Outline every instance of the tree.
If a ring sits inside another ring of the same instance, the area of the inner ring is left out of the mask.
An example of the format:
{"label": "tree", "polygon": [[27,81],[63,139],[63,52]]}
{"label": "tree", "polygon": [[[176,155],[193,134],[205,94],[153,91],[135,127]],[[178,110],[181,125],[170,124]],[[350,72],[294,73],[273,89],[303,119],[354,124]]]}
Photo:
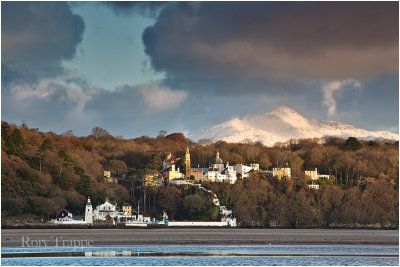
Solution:
{"label": "tree", "polygon": [[162,166],[162,162],[161,155],[158,153],[153,153],[150,160],[146,166],[148,169],[157,170],[161,170]]}
{"label": "tree", "polygon": [[230,163],[233,164],[243,164],[245,163],[245,159],[240,155],[237,153],[233,153],[229,158]]}
{"label": "tree", "polygon": [[359,140],[357,138],[353,137],[349,137],[343,146],[343,150],[352,151],[356,151],[360,149],[361,148],[361,144]]}
{"label": "tree", "polygon": [[159,195],[159,204],[160,208],[166,210],[170,217],[172,219],[176,218],[180,210],[181,206],[181,197],[182,193],[181,190],[176,187],[168,185],[160,190]]}
{"label": "tree", "polygon": [[291,155],[289,162],[290,166],[292,169],[292,174],[299,175],[300,175],[302,167],[304,162],[302,158],[297,155],[293,154],[294,155]]}
{"label": "tree", "polygon": [[271,164],[269,157],[267,153],[263,153],[259,156],[258,161],[260,169],[265,169],[263,170],[267,169],[272,166],[272,162]]}
{"label": "tree", "polygon": [[118,177],[122,176],[122,174],[126,174],[127,172],[127,167],[124,161],[118,160],[111,160],[106,164],[106,168],[111,171],[112,174]]}
{"label": "tree", "polygon": [[86,199],[88,196],[92,195],[92,189],[91,184],[90,177],[86,175],[83,175],[80,180],[75,187],[76,190],[81,194],[85,196]]}
{"label": "tree", "polygon": [[37,197],[33,197],[31,198],[33,202],[36,211],[44,215],[47,215],[48,221],[51,214],[55,213],[61,209],[66,207],[67,206],[67,202],[64,197],[59,196],[54,198]]}
{"label": "tree", "polygon": [[62,134],[63,136],[70,137],[74,136],[73,130],[67,130],[66,132]]}
{"label": "tree", "polygon": [[183,198],[183,205],[186,219],[201,219],[201,217],[205,210],[205,206],[204,199],[200,196],[196,194],[194,195],[188,195]]}
{"label": "tree", "polygon": [[42,170],[42,162],[44,158],[44,152],[47,150],[53,151],[54,148],[52,143],[50,139],[46,138],[43,142],[40,148],[39,149],[38,153],[36,155],[37,159],[39,162],[39,171],[41,174]]}
{"label": "tree", "polygon": [[316,146],[315,146],[306,152],[305,158],[307,166],[308,167],[314,168],[320,165],[323,159],[323,154],[322,147]]}
{"label": "tree", "polygon": [[105,136],[110,134],[104,129],[99,127],[94,127],[92,130],[92,134],[95,138],[95,140],[99,140],[97,139]]}
{"label": "tree", "polygon": [[119,184],[115,186],[114,193],[114,197],[116,202],[122,204],[128,201],[130,197],[129,195],[129,191],[123,186]]}
{"label": "tree", "polygon": [[50,139],[46,138],[43,142],[40,148],[40,152],[43,152],[47,150],[51,150],[51,152],[54,148],[53,144]]}
{"label": "tree", "polygon": [[18,128],[15,128],[15,129],[8,137],[6,141],[6,146],[7,150],[6,152],[11,155],[19,155],[22,151],[23,148],[25,148],[26,144],[21,132]]}
{"label": "tree", "polygon": [[166,138],[170,140],[178,143],[182,143],[186,144],[187,141],[186,138],[183,133],[173,133],[166,136]]}
{"label": "tree", "polygon": [[398,214],[399,202],[398,193],[391,184],[384,180],[380,179],[379,180],[367,183],[365,190],[362,191],[361,201],[363,205],[363,209],[365,214],[366,214],[364,223],[380,223],[381,225],[387,223],[391,223],[395,224],[398,220]]}
{"label": "tree", "polygon": [[164,130],[160,130],[158,136],[156,137],[165,137],[167,133],[168,132]]}

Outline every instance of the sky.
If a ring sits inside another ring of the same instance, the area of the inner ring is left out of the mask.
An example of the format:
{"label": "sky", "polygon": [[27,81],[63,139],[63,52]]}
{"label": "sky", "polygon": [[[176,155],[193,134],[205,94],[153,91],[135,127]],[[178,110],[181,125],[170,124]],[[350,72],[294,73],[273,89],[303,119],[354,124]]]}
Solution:
{"label": "sky", "polygon": [[121,135],[127,139],[145,135],[156,136],[159,131],[191,133],[234,118],[270,112],[281,105],[288,106],[306,117],[339,121],[369,130],[386,130],[399,133],[399,9],[398,2],[79,2],[1,2],[1,119],[19,125],[24,121],[29,127],[61,134],[69,130],[78,136],[88,136],[94,127],[102,127],[114,136]]}

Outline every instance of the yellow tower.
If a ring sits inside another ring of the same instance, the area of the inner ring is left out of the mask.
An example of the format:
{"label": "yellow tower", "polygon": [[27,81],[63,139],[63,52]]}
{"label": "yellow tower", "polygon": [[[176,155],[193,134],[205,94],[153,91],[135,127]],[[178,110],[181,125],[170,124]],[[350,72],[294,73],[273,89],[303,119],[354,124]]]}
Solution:
{"label": "yellow tower", "polygon": [[186,178],[186,179],[190,179],[191,175],[190,157],[190,154],[188,146],[186,152],[185,157],[186,173],[185,172]]}

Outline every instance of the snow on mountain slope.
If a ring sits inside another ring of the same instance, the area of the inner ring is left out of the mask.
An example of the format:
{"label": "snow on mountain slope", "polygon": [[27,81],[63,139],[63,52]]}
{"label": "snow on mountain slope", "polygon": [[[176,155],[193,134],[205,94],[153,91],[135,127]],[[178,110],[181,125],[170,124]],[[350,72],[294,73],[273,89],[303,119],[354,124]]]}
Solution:
{"label": "snow on mountain slope", "polygon": [[295,111],[285,106],[282,106],[269,113],[246,117],[242,119],[236,118],[211,127],[205,130],[193,133],[189,135],[190,140],[197,141],[204,138],[209,139],[214,142],[221,140],[228,142],[242,142],[246,140],[250,140],[254,142],[262,142],[267,146],[272,146],[277,142],[284,142],[290,139],[311,138],[317,137],[318,138],[326,136],[334,136],[346,138],[351,136],[366,139],[387,139],[398,140],[400,135],[385,131],[369,131],[357,128],[351,125],[345,124],[340,122],[323,120],[310,120],[304,117]]}

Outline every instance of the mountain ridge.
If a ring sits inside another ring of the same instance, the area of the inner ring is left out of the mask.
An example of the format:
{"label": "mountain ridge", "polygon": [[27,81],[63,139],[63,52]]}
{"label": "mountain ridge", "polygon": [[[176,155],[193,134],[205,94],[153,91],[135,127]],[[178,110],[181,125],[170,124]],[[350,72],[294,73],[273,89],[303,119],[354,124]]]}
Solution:
{"label": "mountain ridge", "polygon": [[284,142],[290,139],[319,138],[330,136],[342,137],[343,138],[354,137],[362,139],[382,139],[399,140],[399,135],[388,131],[370,131],[337,121],[313,119],[308,119],[289,107],[285,106],[281,106],[276,109],[268,113],[253,115],[255,116],[246,116],[241,119],[236,117],[232,119],[210,127],[204,130],[189,134],[189,138],[195,141],[202,139],[209,139],[214,142],[222,140],[227,142],[238,143],[248,140],[255,142],[261,142],[267,146],[272,146],[278,142]]}

